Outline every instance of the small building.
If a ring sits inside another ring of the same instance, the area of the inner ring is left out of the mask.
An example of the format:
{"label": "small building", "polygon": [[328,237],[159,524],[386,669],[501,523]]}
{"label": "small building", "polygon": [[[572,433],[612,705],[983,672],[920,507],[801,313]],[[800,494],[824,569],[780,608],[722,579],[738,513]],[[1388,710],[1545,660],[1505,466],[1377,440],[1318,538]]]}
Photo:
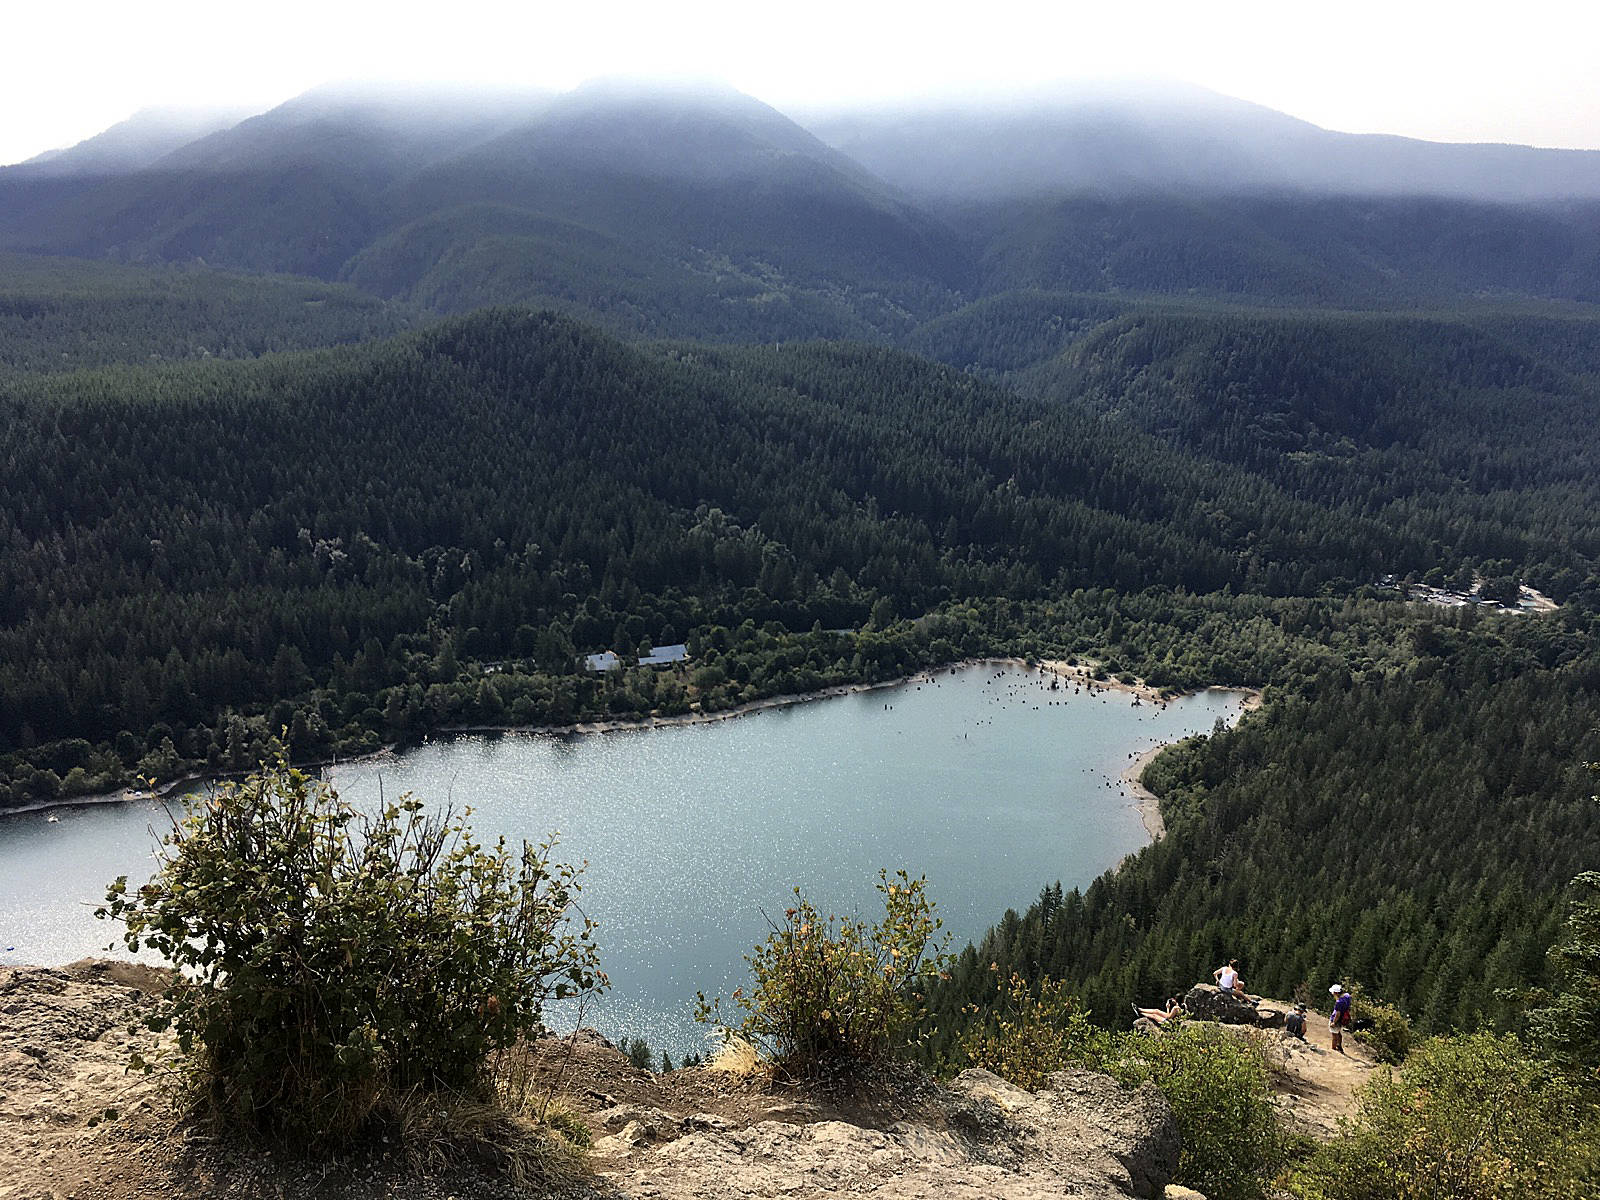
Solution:
{"label": "small building", "polygon": [[[639,666],[657,666],[681,663],[688,659],[686,644],[653,646],[650,654],[636,659]],[[608,672],[623,666],[623,661],[615,652],[608,650],[603,652],[585,655],[583,660],[585,669],[592,672]]]}
{"label": "small building", "polygon": [[679,644],[653,646],[650,655],[640,658],[638,663],[642,666],[652,666],[667,665],[686,661],[688,657],[686,644]]}

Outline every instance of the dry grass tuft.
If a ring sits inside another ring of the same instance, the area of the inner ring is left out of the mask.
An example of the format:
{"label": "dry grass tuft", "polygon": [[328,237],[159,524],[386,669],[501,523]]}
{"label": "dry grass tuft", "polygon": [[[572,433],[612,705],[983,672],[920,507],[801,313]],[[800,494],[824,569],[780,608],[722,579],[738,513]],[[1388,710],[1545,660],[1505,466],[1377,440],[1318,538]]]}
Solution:
{"label": "dry grass tuft", "polygon": [[762,1058],[754,1044],[748,1040],[737,1036],[729,1036],[706,1064],[706,1068],[745,1079],[771,1074],[772,1065]]}
{"label": "dry grass tuft", "polygon": [[587,1172],[585,1147],[566,1118],[542,1124],[528,1116],[509,1112],[496,1101],[460,1096],[445,1097],[417,1095],[397,1104],[392,1114],[394,1137],[413,1167],[426,1173],[468,1164],[492,1168],[520,1188],[558,1189],[574,1184]]}

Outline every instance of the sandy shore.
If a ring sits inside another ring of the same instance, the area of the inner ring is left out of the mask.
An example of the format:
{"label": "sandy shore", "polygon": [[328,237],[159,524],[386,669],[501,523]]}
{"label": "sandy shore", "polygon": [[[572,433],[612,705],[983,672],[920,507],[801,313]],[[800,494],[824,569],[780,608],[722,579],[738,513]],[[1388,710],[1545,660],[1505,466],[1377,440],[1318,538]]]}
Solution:
{"label": "sandy shore", "polygon": [[1038,665],[1091,691],[1117,691],[1132,695],[1146,703],[1158,703],[1171,696],[1136,679],[1133,683],[1124,683],[1114,678],[1096,679],[1095,672],[1103,669],[1099,663],[1092,660],[1080,659],[1074,664],[1061,660],[1044,660]]}
{"label": "sandy shore", "polygon": [[[1133,804],[1152,841],[1160,840],[1166,832],[1159,805],[1159,799],[1139,781],[1147,765],[1175,742],[1165,741],[1152,746],[1134,758],[1123,771],[1121,778],[1133,800]],[[1262,706],[1262,694],[1258,690],[1234,688],[1211,688],[1204,690],[1237,694],[1240,698],[1238,711],[1233,723]]]}

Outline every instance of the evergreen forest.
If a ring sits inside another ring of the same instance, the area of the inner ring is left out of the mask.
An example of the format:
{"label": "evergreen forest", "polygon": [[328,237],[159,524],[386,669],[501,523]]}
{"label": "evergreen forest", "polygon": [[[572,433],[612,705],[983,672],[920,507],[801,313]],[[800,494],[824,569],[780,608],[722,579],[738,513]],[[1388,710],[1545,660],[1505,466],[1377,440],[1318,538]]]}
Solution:
{"label": "evergreen forest", "polygon": [[[0,169],[0,809],[21,810],[130,787],[246,773],[277,753],[312,764],[435,733],[691,714],[979,657],[1073,658],[1171,692],[1222,684],[1263,690],[1260,712],[1159,755],[1143,778],[1160,797],[1166,835],[1083,889],[1041,878],[1035,905],[1001,915],[931,996],[942,1054],[999,975],[1062,980],[1105,1025],[1238,957],[1252,989],[1287,997],[1344,975],[1428,1032],[1519,1031],[1563,922],[1563,889],[1600,855],[1600,411],[1600,202],[1235,189],[934,194],[938,178],[979,179],[981,170],[915,171],[863,126],[826,140],[737,93],[657,99],[602,88],[456,113],[407,133],[371,103],[317,93],[119,173],[57,164]],[[681,642],[686,663],[591,673],[582,656]],[[1551,601],[1536,612],[1408,599],[1416,584],[1514,601],[1525,586]]]}

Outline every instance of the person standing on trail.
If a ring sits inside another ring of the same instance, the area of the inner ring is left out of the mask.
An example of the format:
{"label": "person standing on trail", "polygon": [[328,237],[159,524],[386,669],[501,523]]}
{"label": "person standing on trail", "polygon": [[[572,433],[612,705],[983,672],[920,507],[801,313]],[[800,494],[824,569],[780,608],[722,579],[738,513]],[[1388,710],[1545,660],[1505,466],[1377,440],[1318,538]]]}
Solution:
{"label": "person standing on trail", "polygon": [[1329,1020],[1330,1036],[1333,1050],[1343,1054],[1342,1038],[1343,1030],[1351,1023],[1352,995],[1337,982],[1328,989],[1335,998],[1334,1005]]}

